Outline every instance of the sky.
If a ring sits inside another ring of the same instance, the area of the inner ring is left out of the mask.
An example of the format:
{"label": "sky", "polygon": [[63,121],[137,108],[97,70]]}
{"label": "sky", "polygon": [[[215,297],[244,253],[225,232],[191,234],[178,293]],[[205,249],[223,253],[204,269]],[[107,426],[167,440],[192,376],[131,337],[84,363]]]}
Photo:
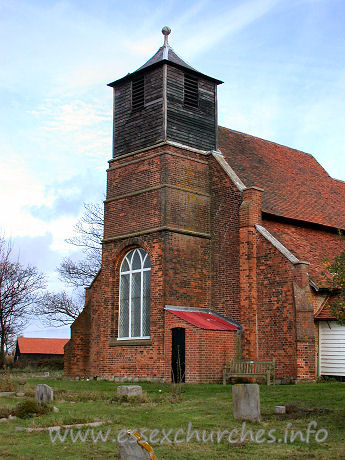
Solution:
{"label": "sky", "polygon": [[[104,199],[107,162],[112,157],[112,90],[107,84],[135,70],[148,60],[163,43],[161,28],[166,25],[171,26],[170,45],[183,59],[199,71],[224,81],[218,91],[218,117],[221,125],[311,153],[333,178],[345,181],[345,0],[230,0],[98,1],[0,0],[0,233],[13,240],[22,263],[35,265],[46,274],[51,290],[63,289],[55,270],[65,256],[78,257],[76,250],[64,241],[73,235],[73,227],[83,211],[83,202],[100,202]],[[23,335],[30,337],[69,337],[69,328],[48,329],[37,320],[31,322]]]}

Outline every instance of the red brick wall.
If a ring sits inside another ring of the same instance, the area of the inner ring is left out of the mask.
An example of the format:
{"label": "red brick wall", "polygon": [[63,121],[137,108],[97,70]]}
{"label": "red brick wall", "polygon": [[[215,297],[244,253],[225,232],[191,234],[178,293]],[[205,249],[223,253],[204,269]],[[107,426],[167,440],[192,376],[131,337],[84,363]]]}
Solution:
{"label": "red brick wall", "polygon": [[211,230],[212,234],[211,247],[211,308],[228,317],[236,321],[240,321],[240,270],[239,247],[239,209],[242,199],[241,194],[214,158],[210,157],[211,206]]}
{"label": "red brick wall", "polygon": [[90,374],[90,330],[91,326],[90,313],[90,306],[88,303],[82,312],[77,319],[76,319],[71,327],[71,335],[74,339],[68,341],[64,348],[64,370],[67,375],[73,375],[86,376]]}
{"label": "red brick wall", "polygon": [[339,237],[335,229],[324,229],[314,226],[284,222],[279,222],[266,218],[263,225],[287,247],[298,259],[310,262],[308,272],[312,280],[318,284],[324,284],[321,273],[325,268],[324,261],[325,257],[331,260],[343,250],[343,243]]}
{"label": "red brick wall", "polygon": [[[158,148],[147,152],[138,154],[134,156],[125,157],[121,159],[111,162],[107,173],[107,198],[117,197],[128,193],[137,191],[151,187],[157,186],[161,184],[162,164],[162,157]],[[146,160],[142,162],[142,158],[146,158]]]}
{"label": "red brick wall", "polygon": [[141,194],[140,199],[136,195],[124,198],[114,201],[107,202],[105,208],[105,215],[104,238],[108,238],[128,234],[136,233],[138,229],[143,230],[155,228],[164,225],[163,217],[161,212],[162,190],[153,190]]}
{"label": "red brick wall", "polygon": [[316,377],[318,377],[320,373],[319,364],[319,323],[318,321],[314,323],[315,341],[315,373]]}
{"label": "red brick wall", "polygon": [[257,275],[258,295],[257,302],[258,308],[257,312],[258,316],[258,339],[259,360],[276,358],[276,377],[279,379],[285,377],[297,378],[295,311],[294,303],[293,282],[292,264],[268,241],[262,236],[257,233]]}
{"label": "red brick wall", "polygon": [[111,162],[108,172],[108,178],[107,199],[105,203],[105,239],[126,235],[159,227],[167,226],[184,230],[208,234],[210,230],[209,208],[210,204],[208,168],[207,160],[205,156],[169,146],[164,146]]}
{"label": "red brick wall", "polygon": [[210,245],[209,240],[204,238],[199,238],[188,235],[178,234],[170,232],[165,232],[163,256],[164,258],[164,283],[165,305],[203,308],[210,307],[210,259],[209,261]]}
{"label": "red brick wall", "polygon": [[315,337],[314,333],[312,292],[309,285],[308,264],[303,263],[293,264],[286,257],[255,229],[256,224],[261,225],[261,216],[258,212],[261,208],[261,191],[253,189],[246,189],[243,194],[243,201],[240,208],[240,246],[241,324],[243,328],[243,335],[242,346],[244,358],[264,360],[276,358],[276,375],[278,379],[294,378],[300,380],[315,379]]}
{"label": "red brick wall", "polygon": [[252,188],[243,191],[243,199],[239,211],[239,227],[240,245],[239,249],[240,265],[240,321],[243,328],[242,343],[243,356],[245,359],[258,360],[259,356],[258,319],[258,295],[257,244],[257,232],[254,225],[261,223],[261,195],[262,191]]}
{"label": "red brick wall", "polygon": [[294,265],[294,293],[296,317],[296,331],[297,353],[297,376],[299,380],[310,380],[315,378],[315,337],[314,314],[314,307],[313,298],[309,281],[309,276],[308,271],[309,267],[309,263],[303,262]]}
{"label": "red brick wall", "polygon": [[318,333],[317,324],[314,323],[313,315],[317,310],[324,299],[323,295],[318,295],[309,285],[310,278],[317,283],[322,281],[322,277],[320,274],[324,267],[323,262],[324,257],[329,257],[330,261],[340,251],[341,243],[337,234],[318,228],[310,228],[285,222],[281,222],[265,219],[263,225],[300,259],[310,261],[310,265],[306,266],[304,276],[298,275],[296,279],[300,278],[300,284],[303,288],[302,304],[309,307],[302,310],[296,318],[296,325],[300,332],[300,337],[296,337],[298,378],[301,379],[312,379],[317,376],[318,368]]}
{"label": "red brick wall", "polygon": [[[268,360],[275,358],[276,362],[276,378],[285,380],[289,378],[301,380],[315,379],[315,344],[312,297],[305,264],[293,264],[263,236],[247,227],[246,234],[249,240],[247,252],[249,259],[249,270],[240,270],[244,277],[242,286],[244,292],[241,296],[244,300],[241,306],[243,333],[243,356],[248,359]],[[246,294],[245,287],[247,282],[250,287]]]}

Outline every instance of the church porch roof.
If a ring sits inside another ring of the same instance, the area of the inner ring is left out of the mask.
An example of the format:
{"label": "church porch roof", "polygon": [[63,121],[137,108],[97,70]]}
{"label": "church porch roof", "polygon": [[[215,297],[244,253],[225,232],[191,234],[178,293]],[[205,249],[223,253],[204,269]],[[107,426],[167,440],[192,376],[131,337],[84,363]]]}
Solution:
{"label": "church porch roof", "polygon": [[189,308],[185,307],[180,307],[166,306],[165,310],[171,313],[189,323],[201,329],[223,331],[236,331],[242,328],[236,323],[210,310],[204,309]]}

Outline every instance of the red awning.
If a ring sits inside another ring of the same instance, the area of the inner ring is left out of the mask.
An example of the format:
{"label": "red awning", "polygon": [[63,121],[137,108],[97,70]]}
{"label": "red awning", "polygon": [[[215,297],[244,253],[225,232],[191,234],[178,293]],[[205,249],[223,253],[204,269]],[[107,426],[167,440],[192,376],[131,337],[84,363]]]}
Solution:
{"label": "red awning", "polygon": [[228,321],[208,312],[189,311],[179,310],[172,310],[168,309],[166,310],[178,317],[195,326],[202,329],[224,331],[235,331],[239,329],[239,327],[233,324]]}

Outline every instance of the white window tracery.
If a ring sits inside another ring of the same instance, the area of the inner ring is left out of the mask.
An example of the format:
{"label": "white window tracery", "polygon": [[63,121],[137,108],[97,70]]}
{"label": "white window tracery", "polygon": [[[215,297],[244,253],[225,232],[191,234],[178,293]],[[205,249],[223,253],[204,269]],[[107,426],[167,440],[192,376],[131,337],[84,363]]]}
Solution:
{"label": "white window tracery", "polygon": [[120,291],[119,318],[118,339],[141,339],[150,337],[150,277],[151,267],[148,254],[141,248],[136,248],[127,253],[122,262],[120,269]]}

